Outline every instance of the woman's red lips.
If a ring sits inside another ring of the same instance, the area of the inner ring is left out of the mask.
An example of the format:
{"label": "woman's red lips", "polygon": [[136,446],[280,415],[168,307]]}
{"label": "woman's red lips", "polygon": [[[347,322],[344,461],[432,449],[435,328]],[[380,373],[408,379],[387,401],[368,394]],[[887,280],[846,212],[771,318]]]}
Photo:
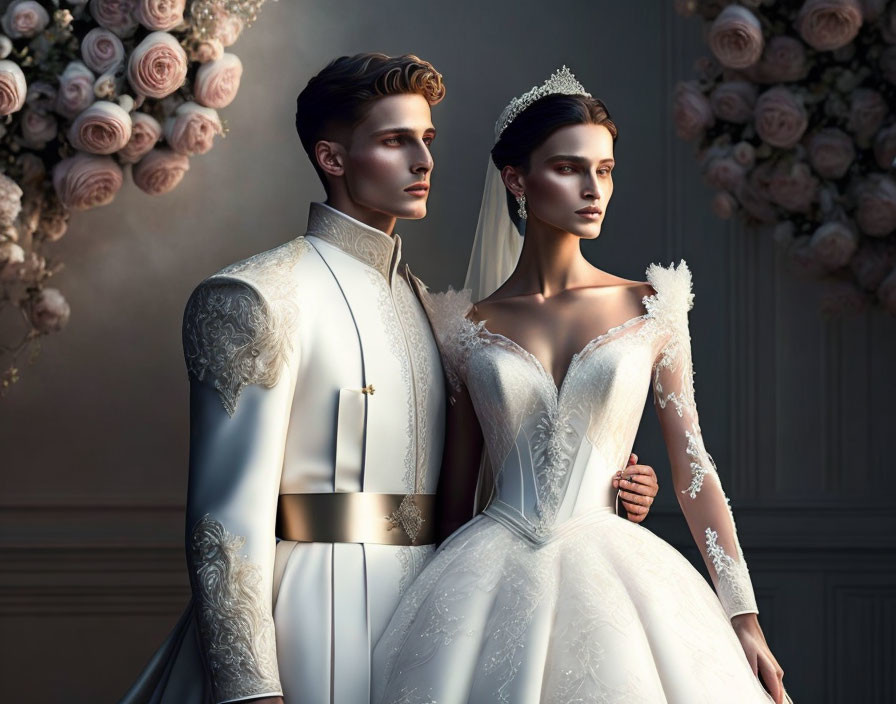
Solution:
{"label": "woman's red lips", "polygon": [[596,206],[589,206],[578,210],[574,212],[584,215],[589,214],[602,214],[602,210]]}

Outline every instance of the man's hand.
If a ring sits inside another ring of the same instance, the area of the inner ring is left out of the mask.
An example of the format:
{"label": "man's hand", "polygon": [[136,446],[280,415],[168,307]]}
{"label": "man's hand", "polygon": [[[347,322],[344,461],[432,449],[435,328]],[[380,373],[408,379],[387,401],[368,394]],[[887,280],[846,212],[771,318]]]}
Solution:
{"label": "man's hand", "polygon": [[638,458],[636,454],[630,454],[628,466],[624,470],[617,472],[613,480],[613,488],[619,490],[619,497],[626,511],[628,520],[637,523],[642,522],[647,515],[658,491],[658,483],[656,475],[651,466],[637,464]]}

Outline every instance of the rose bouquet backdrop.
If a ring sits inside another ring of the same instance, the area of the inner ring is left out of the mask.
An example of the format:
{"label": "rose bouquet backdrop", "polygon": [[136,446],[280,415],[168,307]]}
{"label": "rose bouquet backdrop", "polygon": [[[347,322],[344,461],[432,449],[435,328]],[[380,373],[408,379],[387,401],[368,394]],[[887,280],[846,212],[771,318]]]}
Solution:
{"label": "rose bouquet backdrop", "polygon": [[21,357],[35,358],[43,335],[63,329],[71,309],[60,291],[46,284],[62,265],[49,257],[47,245],[64,237],[70,213],[111,203],[129,172],[136,187],[155,196],[175,189],[189,168],[189,157],[210,151],[215,137],[226,131],[218,110],[230,104],[238,91],[242,70],[239,58],[226,50],[254,20],[264,0],[14,0],[0,5],[0,254],[0,395],[18,379]]}
{"label": "rose bouquet backdrop", "polygon": [[858,310],[875,303],[896,314],[896,0],[744,0],[738,4],[717,0],[675,0],[680,15],[701,17],[712,56],[700,58],[695,65],[696,78],[678,83],[675,94],[674,115],[678,136],[698,143],[698,157],[705,180],[717,190],[711,206],[720,218],[738,217],[761,232],[772,231],[776,240],[786,249],[796,269],[827,281],[822,307],[830,313]]}

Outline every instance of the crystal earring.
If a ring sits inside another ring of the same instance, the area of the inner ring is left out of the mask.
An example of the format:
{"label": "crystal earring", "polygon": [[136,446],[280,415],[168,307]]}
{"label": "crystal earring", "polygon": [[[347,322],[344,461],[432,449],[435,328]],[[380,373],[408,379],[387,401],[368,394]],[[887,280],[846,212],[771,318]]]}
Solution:
{"label": "crystal earring", "polygon": [[520,194],[522,195],[517,196],[518,208],[518,216],[521,220],[525,220],[527,218],[526,203],[526,198],[525,194]]}

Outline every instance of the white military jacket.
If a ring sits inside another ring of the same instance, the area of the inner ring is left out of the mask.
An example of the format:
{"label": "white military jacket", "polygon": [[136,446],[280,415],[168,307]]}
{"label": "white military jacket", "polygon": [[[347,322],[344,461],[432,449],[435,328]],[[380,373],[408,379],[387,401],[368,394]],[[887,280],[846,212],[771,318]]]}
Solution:
{"label": "white military jacket", "polygon": [[288,494],[361,492],[435,494],[442,452],[445,399],[441,366],[427,318],[399,264],[401,241],[322,204],[311,204],[307,235],[219,271],[195,289],[184,315],[184,349],[191,385],[190,473],[187,512],[187,554],[193,593],[192,606],[123,702],[226,702],[282,694],[288,704],[357,704],[369,699],[370,652],[389,620],[401,594],[425,562],[433,547],[343,542],[295,542],[275,539],[278,496]]}

